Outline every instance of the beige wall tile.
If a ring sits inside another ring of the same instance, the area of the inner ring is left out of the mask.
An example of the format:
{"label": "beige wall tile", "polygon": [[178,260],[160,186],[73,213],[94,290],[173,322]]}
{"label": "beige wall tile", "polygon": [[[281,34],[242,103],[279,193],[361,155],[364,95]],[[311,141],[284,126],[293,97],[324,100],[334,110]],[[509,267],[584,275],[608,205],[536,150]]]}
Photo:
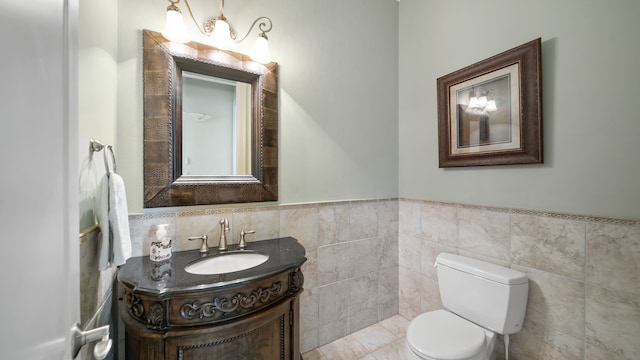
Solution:
{"label": "beige wall tile", "polygon": [[318,288],[313,289],[305,289],[300,298],[300,321],[301,351],[306,352],[319,346],[318,341],[319,317],[319,301]]}
{"label": "beige wall tile", "polygon": [[349,252],[350,262],[349,260],[350,269],[349,273],[351,277],[356,277],[368,274],[368,273],[375,272],[379,269],[382,250],[382,240],[378,238],[372,238],[372,239],[353,241],[349,243],[350,247]]}
{"label": "beige wall tile", "polygon": [[421,203],[403,200],[399,204],[399,234],[409,236],[415,237],[419,237],[422,235],[421,224],[421,210],[422,206]]}
{"label": "beige wall tile", "polygon": [[585,222],[528,215],[512,214],[511,242],[512,263],[538,269],[579,280],[583,280],[584,274],[585,242]]}
{"label": "beige wall tile", "polygon": [[[397,305],[399,287],[398,282],[399,272],[398,268],[380,271],[379,271],[377,275],[377,282],[378,300],[380,304],[390,304],[395,302]],[[394,315],[398,314],[398,311],[396,307]]]}
{"label": "beige wall tile", "polygon": [[421,299],[426,290],[426,281],[427,277],[418,273],[401,267],[399,270],[399,295],[400,305],[399,310],[400,314],[406,318],[411,319],[423,312],[422,309]]}
{"label": "beige wall tile", "polygon": [[[532,335],[525,331],[511,336],[511,345],[509,349],[510,359],[523,360],[583,360],[583,343],[582,341],[557,332],[549,332],[543,335],[537,334],[541,337],[534,339],[524,337]],[[494,349],[494,355],[496,355],[496,360],[505,360],[505,351],[504,347],[503,336],[499,336],[496,342],[496,346]],[[523,343],[524,339],[529,340],[534,340],[527,344]]]}
{"label": "beige wall tile", "polygon": [[423,281],[422,290],[423,292],[420,296],[420,313],[431,311],[443,308],[442,302],[440,296],[439,290],[439,286],[437,280],[422,276],[421,279]]}
{"label": "beige wall tile", "polygon": [[460,249],[482,255],[507,261],[510,261],[510,214],[507,212],[500,212],[471,208],[459,208],[457,213],[459,225],[458,238],[458,245]]}
{"label": "beige wall tile", "polygon": [[356,203],[351,206],[349,212],[349,224],[350,240],[357,240],[371,238],[378,236],[378,215],[376,201],[369,201],[371,202]]}
{"label": "beige wall tile", "polygon": [[399,258],[399,247],[398,234],[394,235],[387,235],[381,238],[380,249],[381,253],[379,261],[379,270],[385,270],[395,269],[397,270]]}
{"label": "beige wall tile", "polygon": [[[226,217],[230,222],[230,229],[233,229],[233,226],[231,214],[216,216],[203,214],[194,216],[180,216],[176,217],[176,228],[174,229],[173,242],[174,251],[196,250],[201,247],[201,240],[188,241],[188,237],[196,237],[208,235],[207,245],[214,248],[219,246],[220,232],[220,227],[219,220]],[[228,244],[233,244],[232,231],[226,233]]]}
{"label": "beige wall tile", "polygon": [[595,284],[640,295],[640,227],[609,224],[587,223],[587,246],[586,277],[588,284]]}
{"label": "beige wall tile", "polygon": [[397,267],[392,269],[382,270],[378,272],[378,320],[380,321],[396,315],[399,313],[399,293],[398,280],[399,276]]}
{"label": "beige wall tile", "polygon": [[397,236],[399,227],[398,200],[382,200],[375,204],[378,220],[378,229],[377,236],[381,237],[386,236]]}
{"label": "beige wall tile", "polygon": [[350,204],[345,205],[327,206],[320,206],[318,214],[318,245],[328,245],[348,241],[350,236],[349,225],[349,210]]}
{"label": "beige wall tile", "polygon": [[396,315],[399,313],[399,301],[397,297],[395,299],[387,301],[379,300],[378,309],[378,321],[381,321]]}
{"label": "beige wall tile", "polygon": [[[549,336],[549,332],[548,328],[539,325],[532,319],[525,317],[525,322],[521,331],[510,336],[510,345],[509,349],[512,359],[533,360],[544,360],[541,356],[544,350],[544,341],[545,337]],[[496,350],[498,353],[500,350]]]}
{"label": "beige wall tile", "polygon": [[431,241],[449,245],[450,246],[458,246],[458,234],[457,211],[456,207],[441,205],[434,205],[426,202],[421,208],[421,233],[423,238]]}
{"label": "beige wall tile", "polygon": [[335,245],[321,246],[318,249],[318,285],[321,286],[349,278],[350,264],[351,260],[349,251],[350,245],[346,243],[333,244]]}
{"label": "beige wall tile", "polygon": [[299,206],[285,207],[279,212],[280,218],[280,237],[291,236],[297,239],[307,250],[317,248],[318,244],[318,207],[310,206]]}
{"label": "beige wall tile", "polygon": [[420,272],[421,268],[421,241],[420,239],[405,235],[400,235],[398,242],[399,261],[399,266],[416,272]]}
{"label": "beige wall tile", "polygon": [[257,211],[233,212],[232,221],[234,227],[231,231],[233,235],[233,242],[238,244],[239,238],[240,231],[256,230],[255,234],[247,235],[245,239],[249,242],[276,238],[280,236],[279,215],[279,211],[275,210],[265,210],[267,211],[255,210]]}
{"label": "beige wall tile", "polygon": [[318,336],[319,331],[318,328],[316,328],[305,330],[301,329],[300,334],[300,344],[301,352],[305,353],[310,351],[319,347],[319,341],[318,343],[319,334]]}
{"label": "beige wall tile", "polygon": [[349,296],[350,301],[344,305],[349,306],[349,311],[351,314],[362,311],[366,309],[375,309],[377,312],[378,298],[378,277],[376,272],[348,280]]}
{"label": "beige wall tile", "polygon": [[[422,239],[419,253],[421,258],[419,271],[423,274],[432,279],[437,280],[437,270],[434,265],[437,257],[440,253],[450,253],[457,254],[458,250],[454,247],[434,242],[429,240]],[[412,252],[418,252],[415,248]],[[411,251],[410,249],[406,251]]]}
{"label": "beige wall tile", "polygon": [[612,354],[621,359],[640,359],[640,343],[639,339],[640,329],[640,300],[636,294],[595,286],[588,285],[586,295],[586,339],[587,343]]}
{"label": "beige wall tile", "polygon": [[560,333],[552,333],[544,339],[544,341],[539,359],[560,360],[578,360],[583,359],[583,341],[571,337]]}
{"label": "beige wall tile", "polygon": [[605,351],[589,344],[586,344],[585,351],[585,359],[592,360],[601,360],[622,359],[619,357],[615,357],[617,356],[613,354]]}
{"label": "beige wall tile", "polygon": [[307,330],[314,328],[318,328],[319,324],[319,288],[314,288],[312,289],[306,290],[301,294],[300,303],[300,307],[301,319],[300,323],[301,327]]}
{"label": "beige wall tile", "polygon": [[317,286],[318,273],[317,260],[318,247],[317,236],[318,233],[317,228],[318,208],[310,205],[302,206],[286,206],[279,212],[280,232],[280,237],[291,236],[297,239],[304,247],[306,251],[307,262],[303,264],[302,269],[305,279],[305,288],[313,288]]}
{"label": "beige wall tile", "polygon": [[346,320],[349,315],[349,305],[351,300],[350,295],[350,287],[351,283],[348,281],[343,281],[320,287],[318,289],[319,325],[325,325],[335,321]]}
{"label": "beige wall tile", "polygon": [[536,270],[519,267],[513,268],[526,273],[529,279],[529,291],[527,307],[525,318],[535,321],[540,326],[569,335],[575,338],[582,339],[584,335],[585,321],[584,323],[585,311],[584,296],[585,290],[583,282]]}

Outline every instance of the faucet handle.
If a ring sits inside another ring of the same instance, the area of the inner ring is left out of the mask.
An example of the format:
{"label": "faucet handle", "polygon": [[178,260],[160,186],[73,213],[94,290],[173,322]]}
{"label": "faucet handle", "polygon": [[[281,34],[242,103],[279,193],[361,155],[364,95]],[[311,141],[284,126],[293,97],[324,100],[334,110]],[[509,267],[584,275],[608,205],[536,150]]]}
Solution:
{"label": "faucet handle", "polygon": [[188,240],[191,241],[198,240],[202,240],[202,244],[199,250],[200,253],[208,253],[208,246],[207,241],[208,237],[206,234],[202,236],[193,237],[189,237]]}
{"label": "faucet handle", "polygon": [[242,250],[243,249],[246,247],[245,235],[248,234],[254,234],[255,232],[255,230],[250,230],[246,231],[242,230],[240,233],[240,238],[238,247]]}

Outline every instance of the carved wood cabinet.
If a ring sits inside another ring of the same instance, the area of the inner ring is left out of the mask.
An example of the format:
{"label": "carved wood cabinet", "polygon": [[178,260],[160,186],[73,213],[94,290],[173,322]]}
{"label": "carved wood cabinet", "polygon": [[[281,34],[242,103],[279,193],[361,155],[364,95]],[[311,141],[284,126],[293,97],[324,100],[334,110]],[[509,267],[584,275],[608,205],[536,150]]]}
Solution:
{"label": "carved wood cabinet", "polygon": [[[304,280],[300,267],[306,259],[302,250],[302,257],[297,256],[283,262],[281,253],[270,254],[270,258],[280,255],[280,264],[260,266],[250,271],[236,273],[238,279],[231,281],[229,277],[204,277],[198,278],[183,272],[183,265],[189,261],[189,257],[182,253],[160,274],[153,268],[161,265],[151,263],[148,258],[130,259],[118,275],[120,300],[119,309],[125,328],[125,347],[126,359],[154,360],[166,359],[177,360],[237,360],[241,359],[300,360],[299,337],[299,299]],[[157,292],[152,289],[153,282],[143,276],[141,281],[132,281],[131,277],[137,272],[144,274],[155,274]],[[286,255],[291,256],[290,250]]]}

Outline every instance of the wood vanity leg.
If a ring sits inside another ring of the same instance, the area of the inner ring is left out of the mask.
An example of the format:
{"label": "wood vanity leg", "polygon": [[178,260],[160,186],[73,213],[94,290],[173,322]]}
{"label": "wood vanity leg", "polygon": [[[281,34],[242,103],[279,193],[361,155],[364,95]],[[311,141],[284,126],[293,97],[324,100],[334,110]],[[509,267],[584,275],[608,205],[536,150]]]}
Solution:
{"label": "wood vanity leg", "polygon": [[299,322],[300,315],[299,314],[299,303],[300,299],[299,294],[291,299],[291,305],[290,317],[291,321],[291,358],[294,360],[300,360],[301,358],[300,350],[299,345],[300,334],[299,333],[300,329]]}

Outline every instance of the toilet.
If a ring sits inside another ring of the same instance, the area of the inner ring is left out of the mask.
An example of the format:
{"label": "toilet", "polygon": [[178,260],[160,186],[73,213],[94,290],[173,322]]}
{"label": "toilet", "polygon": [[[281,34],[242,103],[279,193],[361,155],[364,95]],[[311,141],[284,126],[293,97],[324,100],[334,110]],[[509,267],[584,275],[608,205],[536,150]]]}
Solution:
{"label": "toilet", "polygon": [[436,265],[441,300],[445,310],[437,310],[421,314],[411,321],[407,329],[405,347],[406,360],[490,360],[492,356],[497,334],[505,335],[505,350],[508,357],[508,336],[521,330],[525,314],[528,291],[528,278],[524,273],[482,261],[448,253],[442,253],[437,256]]}

